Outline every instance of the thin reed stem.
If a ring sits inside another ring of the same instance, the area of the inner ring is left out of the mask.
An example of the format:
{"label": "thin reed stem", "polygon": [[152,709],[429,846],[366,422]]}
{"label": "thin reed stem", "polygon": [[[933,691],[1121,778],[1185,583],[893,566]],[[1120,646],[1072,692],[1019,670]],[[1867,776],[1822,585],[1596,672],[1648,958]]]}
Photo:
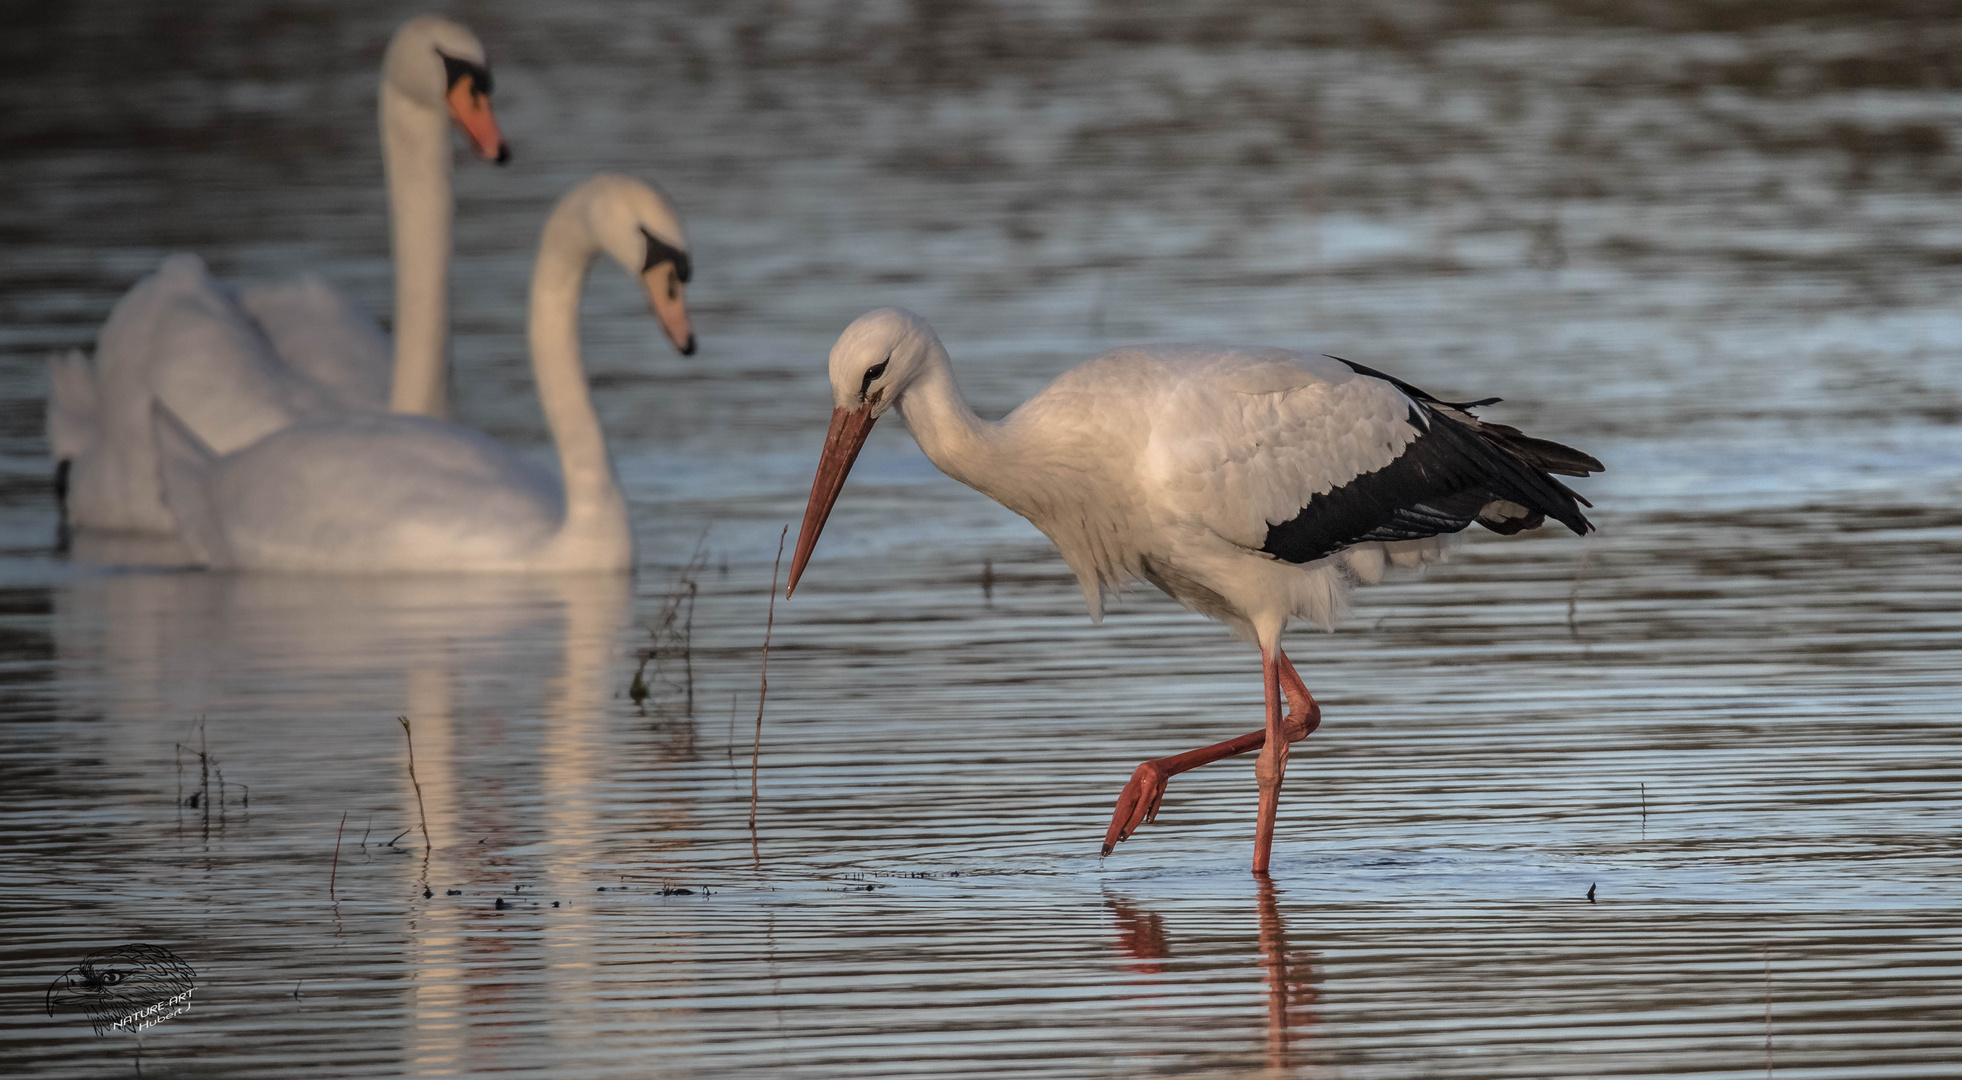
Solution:
{"label": "thin reed stem", "polygon": [[408,773],[417,798],[421,830],[424,836],[426,854],[433,848],[427,827],[423,796],[416,776],[413,751],[413,742],[410,721],[406,716],[398,716],[398,720],[404,730],[408,751]]}
{"label": "thin reed stem", "polygon": [[767,669],[774,616],[774,602],[780,569],[781,559],[788,528],[787,523],[780,534],[779,546],[774,564],[762,658],[758,709],[756,717],[752,753],[752,774],[751,795],[748,824],[754,841],[758,803],[758,769],[765,700],[767,696]]}
{"label": "thin reed stem", "polygon": [[337,879],[338,859],[347,813],[345,809],[337,833],[336,846],[334,852],[332,868],[330,872],[330,901],[336,902],[335,889]]}

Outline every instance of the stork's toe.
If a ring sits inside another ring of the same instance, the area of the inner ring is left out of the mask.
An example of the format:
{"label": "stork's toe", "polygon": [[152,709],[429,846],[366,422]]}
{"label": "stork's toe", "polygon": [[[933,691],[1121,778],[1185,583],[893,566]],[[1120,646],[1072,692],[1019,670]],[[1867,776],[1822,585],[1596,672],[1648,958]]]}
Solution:
{"label": "stork's toe", "polygon": [[1169,780],[1169,773],[1156,762],[1146,762],[1139,765],[1118,799],[1102,850],[1103,855],[1109,855],[1117,843],[1126,839],[1143,824],[1155,819]]}

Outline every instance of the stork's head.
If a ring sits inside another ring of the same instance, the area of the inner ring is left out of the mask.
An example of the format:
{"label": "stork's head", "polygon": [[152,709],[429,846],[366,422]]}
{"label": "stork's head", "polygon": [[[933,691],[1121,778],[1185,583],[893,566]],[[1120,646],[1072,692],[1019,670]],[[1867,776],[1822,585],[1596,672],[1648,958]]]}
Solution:
{"label": "stork's head", "polygon": [[929,364],[929,358],[942,349],[936,334],[922,318],[904,309],[882,308],[863,315],[845,329],[830,353],[829,368],[835,407],[802,524],[786,594],[793,592],[848,474],[875,421],[892,407]]}
{"label": "stork's head", "polygon": [[384,59],[383,80],[385,92],[392,91],[427,109],[447,111],[483,159],[503,164],[510,160],[510,148],[501,134],[490,103],[492,80],[483,45],[470,30],[448,19],[426,15],[409,20],[395,33]]}
{"label": "stork's head", "polygon": [[941,346],[936,334],[923,318],[901,308],[882,308],[865,314],[848,326],[830,352],[829,367],[835,408],[847,412],[868,411],[867,424],[884,414],[925,366],[930,353]]}

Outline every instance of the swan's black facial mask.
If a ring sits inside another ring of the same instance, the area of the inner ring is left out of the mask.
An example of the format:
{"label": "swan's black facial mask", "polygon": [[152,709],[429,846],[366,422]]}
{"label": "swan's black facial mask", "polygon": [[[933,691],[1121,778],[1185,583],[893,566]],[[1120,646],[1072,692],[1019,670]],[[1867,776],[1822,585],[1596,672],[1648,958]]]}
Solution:
{"label": "swan's black facial mask", "polygon": [[473,93],[488,96],[492,91],[492,77],[487,67],[472,62],[451,57],[438,52],[445,65],[447,88],[453,89],[464,78],[470,78]]}
{"label": "swan's black facial mask", "polygon": [[643,226],[640,230],[647,241],[646,258],[642,273],[647,273],[663,263],[670,262],[674,265],[676,278],[683,283],[689,282],[692,275],[692,266],[687,252],[676,248],[660,240]]}

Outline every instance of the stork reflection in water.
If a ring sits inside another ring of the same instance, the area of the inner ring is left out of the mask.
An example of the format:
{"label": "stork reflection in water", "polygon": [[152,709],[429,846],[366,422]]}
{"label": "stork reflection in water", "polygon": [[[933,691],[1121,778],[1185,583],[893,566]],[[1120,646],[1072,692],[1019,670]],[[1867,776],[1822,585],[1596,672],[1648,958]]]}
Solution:
{"label": "stork reflection in water", "polygon": [[[1270,877],[1258,877],[1258,951],[1267,1000],[1266,1048],[1269,1068],[1280,1069],[1293,1065],[1290,1049],[1294,1039],[1317,1023],[1313,1010],[1317,999],[1313,970],[1305,952],[1291,948],[1278,903],[1279,894]],[[1105,902],[1115,922],[1117,948],[1127,961],[1125,965],[1151,985],[1157,985],[1172,968],[1174,950],[1162,916],[1131,901],[1108,895]]]}

